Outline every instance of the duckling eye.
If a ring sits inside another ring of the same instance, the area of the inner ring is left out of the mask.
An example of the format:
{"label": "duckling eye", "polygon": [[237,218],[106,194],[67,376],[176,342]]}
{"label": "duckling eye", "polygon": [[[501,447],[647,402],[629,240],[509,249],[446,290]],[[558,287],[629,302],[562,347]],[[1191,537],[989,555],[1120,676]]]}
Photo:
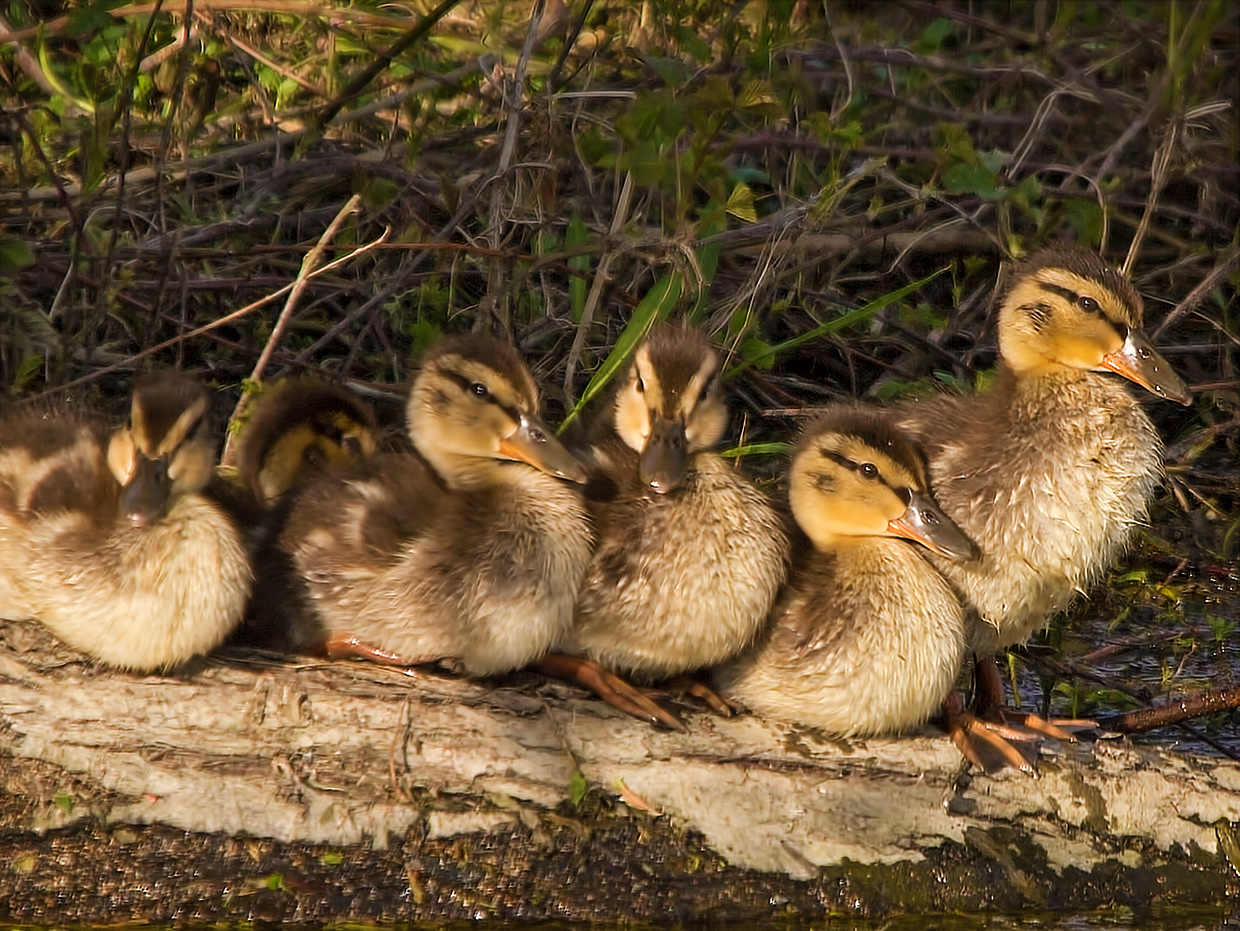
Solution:
{"label": "duckling eye", "polygon": [[859,465],[857,469],[858,473],[864,478],[871,481],[876,480],[879,476],[879,469],[872,463],[866,462]]}
{"label": "duckling eye", "polygon": [[640,375],[636,379],[635,389],[640,394],[644,394],[645,388],[644,381]]}
{"label": "duckling eye", "polygon": [[1077,303],[1079,308],[1086,313],[1095,314],[1100,313],[1101,309],[1099,303],[1091,297],[1087,296],[1079,296]]}
{"label": "duckling eye", "polygon": [[488,397],[490,393],[486,385],[480,382],[473,382],[470,386],[469,390],[476,396],[484,399]]}

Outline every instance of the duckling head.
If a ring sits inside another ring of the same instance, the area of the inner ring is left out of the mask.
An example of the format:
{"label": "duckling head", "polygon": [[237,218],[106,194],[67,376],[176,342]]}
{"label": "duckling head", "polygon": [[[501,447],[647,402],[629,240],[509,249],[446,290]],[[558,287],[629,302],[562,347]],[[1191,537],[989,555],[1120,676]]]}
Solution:
{"label": "duckling head", "polygon": [[203,386],[178,373],[149,377],[136,387],[132,397],[130,418],[126,426],[114,432],[109,443],[107,458],[110,470],[121,486],[119,505],[121,518],[138,528],[157,522],[178,498],[203,490],[214,473],[215,449],[208,436],[209,395]]}
{"label": "duckling head", "polygon": [[833,411],[808,426],[794,454],[790,474],[789,501],[795,520],[817,548],[827,550],[866,537],[898,537],[911,540],[946,558],[961,562],[979,558],[979,549],[940,508],[929,493],[925,457],[878,412],[846,407]]}
{"label": "duckling head", "polygon": [[1014,282],[1004,298],[999,317],[999,340],[1001,355],[1017,374],[1033,374],[1063,368],[1114,372],[1137,383],[1157,395],[1188,405],[1192,401],[1189,389],[1142,333],[1143,304],[1140,296],[1129,280],[1094,253],[1078,247],[1056,247],[1037,253],[1016,269]]}
{"label": "duckling head", "polygon": [[372,410],[360,397],[345,388],[312,379],[298,378],[283,381],[258,398],[256,413],[246,425],[238,447],[237,468],[259,501],[271,502],[311,476],[355,464],[372,456],[377,449],[377,428]]}
{"label": "duckling head", "polygon": [[615,430],[625,444],[640,454],[640,481],[656,494],[664,494],[678,487],[686,476],[689,455],[716,446],[726,430],[728,415],[720,387],[720,367],[718,355],[701,332],[667,326],[657,328],[637,350],[615,402]]}
{"label": "duckling head", "polygon": [[532,376],[514,349],[493,339],[475,336],[446,339],[428,354],[412,388],[407,415],[408,430],[415,447],[449,487],[465,488],[500,482],[506,463],[521,462],[548,474],[577,482],[586,481],[586,471],[538,416],[539,394]]}

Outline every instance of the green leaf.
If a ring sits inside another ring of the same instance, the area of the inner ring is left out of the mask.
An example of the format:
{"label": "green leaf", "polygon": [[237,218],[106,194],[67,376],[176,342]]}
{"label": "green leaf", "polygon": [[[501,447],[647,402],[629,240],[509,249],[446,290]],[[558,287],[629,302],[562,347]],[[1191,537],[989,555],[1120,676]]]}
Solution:
{"label": "green leaf", "polygon": [[21,393],[29,389],[34,379],[43,368],[46,359],[40,354],[35,354],[24,359],[20,364],[10,389],[13,393]]}
{"label": "green leaf", "polygon": [[880,297],[835,319],[822,324],[800,335],[781,343],[771,346],[764,352],[759,353],[735,366],[727,373],[726,377],[732,377],[752,365],[761,365],[767,357],[772,357],[782,352],[823,336],[831,334],[868,319],[885,308],[915,291],[922,288],[948,270],[951,266],[946,266],[928,276]]}
{"label": "green leaf", "polygon": [[737,183],[757,184],[771,186],[772,184],[769,174],[765,171],[756,167],[748,166],[737,166],[731,170],[728,177],[732,182]]}
{"label": "green leaf", "polygon": [[942,177],[944,187],[950,192],[974,194],[988,200],[995,200],[1000,198],[1002,192],[998,185],[995,173],[984,165],[955,164],[946,170]]}
{"label": "green leaf", "polygon": [[364,181],[360,192],[366,205],[379,210],[385,209],[393,204],[402,191],[402,187],[396,183],[386,178],[374,176],[368,176]]}
{"label": "green leaf", "polygon": [[752,190],[747,184],[742,183],[736,185],[729,196],[726,207],[728,213],[747,223],[754,223],[757,219],[754,196]]}
{"label": "green leaf", "polygon": [[22,269],[34,264],[35,260],[34,252],[27,243],[21,240],[7,237],[0,237],[0,276],[11,276]]}
{"label": "green leaf", "polygon": [[652,69],[664,84],[672,88],[677,88],[687,83],[692,76],[691,70],[685,63],[678,59],[652,55],[645,58],[645,64]]}
{"label": "green leaf", "polygon": [[66,35],[71,38],[77,38],[91,32],[104,29],[112,24],[112,18],[106,11],[105,4],[92,4],[86,7],[78,9],[70,13],[66,22]]}
{"label": "green leaf", "polygon": [[683,290],[683,280],[681,274],[675,273],[663,277],[655,284],[638,306],[607,358],[593,375],[581,397],[566,416],[557,433],[562,435],[590,401],[602,391],[627,362],[629,356],[637,347],[655,322],[666,318],[679,299]]}
{"label": "green leaf", "polygon": [[579,769],[575,769],[571,776],[568,788],[569,792],[569,800],[574,807],[579,807],[588,792],[588,782],[583,772]]}
{"label": "green leaf", "polygon": [[412,343],[412,354],[414,358],[419,358],[433,345],[439,341],[442,335],[442,328],[433,321],[420,318],[410,322],[407,328],[407,333]]}
{"label": "green leaf", "polygon": [[939,16],[928,25],[919,38],[915,46],[916,51],[925,54],[935,53],[940,50],[944,40],[955,32],[955,25],[948,19]]}

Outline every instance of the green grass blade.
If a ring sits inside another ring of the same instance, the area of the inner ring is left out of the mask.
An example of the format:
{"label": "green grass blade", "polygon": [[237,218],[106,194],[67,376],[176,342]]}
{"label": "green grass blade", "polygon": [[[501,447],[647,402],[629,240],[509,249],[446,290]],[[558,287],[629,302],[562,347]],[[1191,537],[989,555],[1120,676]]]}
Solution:
{"label": "green grass blade", "polygon": [[792,450],[792,444],[784,442],[760,442],[758,443],[750,443],[722,450],[720,456],[726,459],[738,459],[748,456],[786,456]]}
{"label": "green grass blade", "polygon": [[784,342],[768,347],[753,357],[737,364],[726,373],[726,377],[732,377],[754,364],[819,337],[837,332],[852,325],[866,320],[887,307],[926,285],[951,267],[947,266],[922,279],[909,284],[882,296],[833,320],[827,322]]}

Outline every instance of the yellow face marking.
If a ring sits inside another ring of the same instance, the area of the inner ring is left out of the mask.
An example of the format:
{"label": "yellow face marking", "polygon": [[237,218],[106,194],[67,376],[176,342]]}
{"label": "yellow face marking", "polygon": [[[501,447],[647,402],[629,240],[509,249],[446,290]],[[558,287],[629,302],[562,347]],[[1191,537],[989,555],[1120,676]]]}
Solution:
{"label": "yellow face marking", "polygon": [[722,437],[727,428],[728,411],[716,385],[709,390],[705,388],[718,370],[718,358],[712,352],[704,361],[689,383],[682,398],[681,408],[685,421],[688,444],[690,453],[715,446]]}
{"label": "yellow face marking", "polygon": [[[1003,357],[1015,371],[1026,372],[1062,367],[1090,370],[1102,370],[1104,357],[1122,347],[1131,312],[1117,295],[1101,284],[1065,268],[1047,267],[1016,283],[1006,297],[1000,316],[1000,346]],[[1089,299],[1094,309],[1082,307],[1078,299]]]}
{"label": "yellow face marking", "polygon": [[615,417],[616,431],[626,445],[639,453],[643,450],[651,430],[651,410],[659,410],[658,399],[662,396],[658,377],[650,358],[648,345],[644,344],[636,352],[626,383],[617,395]]}

